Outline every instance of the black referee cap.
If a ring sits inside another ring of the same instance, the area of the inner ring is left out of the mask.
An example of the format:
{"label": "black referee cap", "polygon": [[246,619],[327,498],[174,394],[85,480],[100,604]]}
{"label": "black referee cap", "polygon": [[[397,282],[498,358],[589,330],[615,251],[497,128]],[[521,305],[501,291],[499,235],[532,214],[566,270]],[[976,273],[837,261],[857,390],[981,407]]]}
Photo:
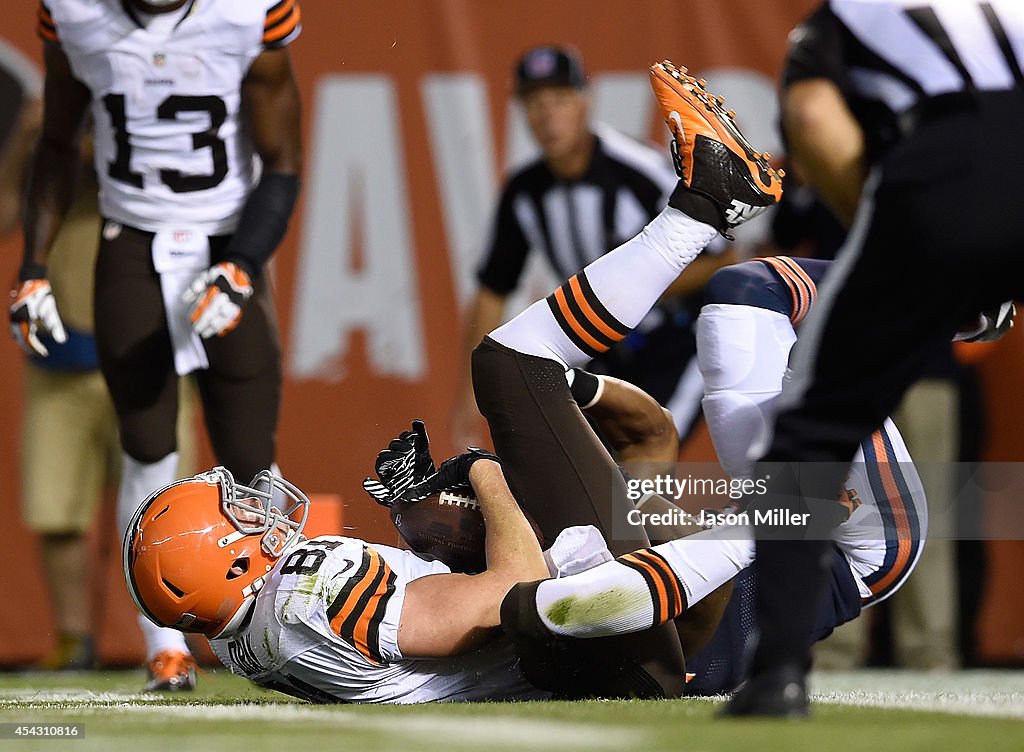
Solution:
{"label": "black referee cap", "polygon": [[525,52],[518,62],[515,69],[515,88],[517,96],[521,96],[534,89],[544,86],[566,86],[582,89],[587,84],[581,57],[577,51],[572,48],[550,45],[544,45],[532,48]]}

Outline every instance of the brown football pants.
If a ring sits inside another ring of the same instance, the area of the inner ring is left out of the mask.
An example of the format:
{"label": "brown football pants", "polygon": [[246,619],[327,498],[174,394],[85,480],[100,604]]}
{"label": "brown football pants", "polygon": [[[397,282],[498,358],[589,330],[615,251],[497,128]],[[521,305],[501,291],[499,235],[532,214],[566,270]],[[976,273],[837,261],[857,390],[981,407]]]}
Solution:
{"label": "brown football pants", "polygon": [[[178,382],[159,280],[150,255],[153,234],[125,226],[114,238],[101,240],[95,275],[95,330],[100,366],[116,408],[123,451],[139,462],[155,462],[177,449],[175,427],[178,408]],[[216,458],[244,483],[274,462],[276,429],[281,389],[280,349],[273,309],[265,278],[254,280],[255,294],[245,307],[240,324],[225,336],[203,340],[210,367],[195,373],[207,429]],[[210,237],[212,262],[220,260],[229,237]]]}
{"label": "brown football pants", "polygon": [[[595,525],[604,535],[613,554],[617,556],[651,545],[641,527],[627,525],[626,516],[631,507],[621,473],[571,397],[562,366],[554,361],[520,353],[485,337],[473,354],[473,384],[479,408],[489,425],[490,433],[510,487],[523,509],[536,521],[549,545],[562,529],[574,525]],[[685,682],[685,662],[676,627],[671,622],[643,632],[607,638],[572,641],[570,659],[581,663],[580,680],[594,684],[578,688],[578,695],[652,696],[652,686],[660,687],[653,696],[676,697],[682,694]]]}

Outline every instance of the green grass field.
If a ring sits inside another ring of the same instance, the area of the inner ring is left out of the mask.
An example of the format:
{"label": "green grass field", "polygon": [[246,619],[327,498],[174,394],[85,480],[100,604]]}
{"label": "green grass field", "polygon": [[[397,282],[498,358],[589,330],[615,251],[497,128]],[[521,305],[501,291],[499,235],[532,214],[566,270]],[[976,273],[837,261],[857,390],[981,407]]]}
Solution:
{"label": "green grass field", "polygon": [[720,704],[714,700],[446,705],[403,707],[311,706],[260,689],[223,672],[202,673],[199,692],[190,695],[156,696],[138,694],[141,672],[105,672],[69,674],[0,674],[0,723],[84,723],[84,739],[0,740],[0,749],[123,750],[138,752],[163,749],[272,750],[308,752],[327,750],[449,752],[529,749],[567,751],[748,750],[755,752],[862,750],[866,752],[964,750],[987,752],[1024,750],[1024,672],[967,672],[947,674],[872,672],[815,675],[812,685],[817,703],[810,721],[726,721],[715,717]]}

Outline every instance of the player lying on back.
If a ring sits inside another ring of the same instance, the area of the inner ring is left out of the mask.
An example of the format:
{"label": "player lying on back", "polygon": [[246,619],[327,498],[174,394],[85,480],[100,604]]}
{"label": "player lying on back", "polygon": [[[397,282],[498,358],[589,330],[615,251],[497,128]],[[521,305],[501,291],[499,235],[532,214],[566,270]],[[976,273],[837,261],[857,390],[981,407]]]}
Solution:
{"label": "player lying on back", "polygon": [[516,581],[548,576],[537,538],[505,484],[493,455],[476,451],[448,460],[419,490],[472,485],[485,519],[487,571],[476,575],[454,573],[441,562],[428,562],[411,552],[343,537],[327,536],[306,540],[301,534],[309,501],[298,488],[269,472],[260,473],[250,486],[238,485],[224,468],[181,481],[152,495],[137,512],[125,539],[124,562],[129,589],[139,609],[155,623],[206,635],[215,653],[229,669],[267,687],[315,702],[381,702],[410,703],[437,700],[535,699],[546,696],[528,683],[514,665],[515,656],[508,642],[493,640],[499,631],[499,605],[505,593]]}
{"label": "player lying on back", "polygon": [[[770,426],[775,403],[782,387],[790,351],[797,338],[796,328],[816,301],[818,284],[831,262],[774,256],[735,265],[715,273],[708,286],[708,300],[698,320],[698,359],[705,382],[704,414],[721,466],[733,478],[749,478],[751,449]],[[843,488],[837,491],[838,509],[844,520],[836,527],[830,595],[819,615],[815,637],[821,639],[865,608],[888,597],[905,582],[922,552],[927,530],[927,510],[924,492],[900,434],[890,419],[882,428],[862,443]],[[633,386],[582,372],[573,380],[573,394],[606,435],[619,439],[612,442],[624,458],[644,461],[637,469],[652,469],[654,463],[674,463],[679,451],[675,442],[662,439],[675,433],[657,429],[660,406]],[[737,575],[729,604],[707,648],[688,653],[688,671],[695,676],[686,689],[691,695],[731,691],[743,680],[753,633],[753,582],[745,570]],[[704,562],[709,589],[736,573],[727,566],[715,566],[717,555],[701,541],[703,533],[668,545],[673,549],[695,551],[693,559]],[[752,529],[731,527],[716,530],[741,543],[742,559],[750,562],[755,554]],[[644,513],[659,514],[671,509],[667,501],[654,497],[639,502]],[[573,589],[581,578],[569,578],[539,588],[557,594]],[[643,422],[634,417],[632,432],[621,426],[625,415],[646,416]],[[594,572],[588,577],[618,579],[610,566],[607,573]],[[664,540],[670,533],[652,526],[651,537]],[[551,619],[540,612],[545,627]]]}

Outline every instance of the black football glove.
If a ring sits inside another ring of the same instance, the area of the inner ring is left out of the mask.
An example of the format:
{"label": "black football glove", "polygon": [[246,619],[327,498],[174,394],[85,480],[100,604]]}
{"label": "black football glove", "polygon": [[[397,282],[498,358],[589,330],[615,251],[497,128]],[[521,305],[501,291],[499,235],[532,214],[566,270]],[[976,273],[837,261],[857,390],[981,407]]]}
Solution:
{"label": "black football glove", "polygon": [[363,482],[363,487],[376,502],[389,508],[399,500],[399,495],[412,485],[421,481],[435,472],[435,466],[429,451],[429,440],[423,421],[418,419],[412,422],[411,430],[405,431],[389,443],[388,447],[378,454],[375,463],[376,479],[368,477]]}
{"label": "black football glove", "polygon": [[499,458],[487,450],[471,447],[467,452],[445,460],[436,472],[418,482],[411,485],[398,495],[398,501],[417,502],[444,491],[461,491],[472,490],[469,478],[469,470],[476,461],[484,459],[500,462]]}

